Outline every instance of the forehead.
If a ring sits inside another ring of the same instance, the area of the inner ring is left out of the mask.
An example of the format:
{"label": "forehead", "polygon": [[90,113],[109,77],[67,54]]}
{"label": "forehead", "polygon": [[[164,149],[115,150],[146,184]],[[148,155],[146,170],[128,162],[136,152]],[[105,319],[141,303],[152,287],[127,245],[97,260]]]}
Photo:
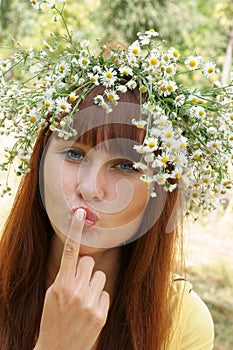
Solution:
{"label": "forehead", "polygon": [[132,124],[132,119],[140,119],[140,106],[137,104],[123,102],[114,107],[112,112],[107,114],[101,107],[95,105],[83,109],[73,114],[71,122],[72,124],[72,128],[76,130],[76,135],[68,140],[72,142],[78,142],[92,146],[114,139],[121,139],[122,142],[118,142],[119,144],[124,143],[124,140],[133,140],[138,143],[142,143],[145,136],[145,130],[139,129]]}

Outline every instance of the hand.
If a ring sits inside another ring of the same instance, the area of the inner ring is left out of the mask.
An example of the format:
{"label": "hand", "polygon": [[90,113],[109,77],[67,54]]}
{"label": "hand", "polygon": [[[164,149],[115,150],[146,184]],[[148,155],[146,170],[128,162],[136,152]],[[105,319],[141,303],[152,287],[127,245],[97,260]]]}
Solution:
{"label": "hand", "polygon": [[[100,332],[106,321],[109,308],[109,294],[103,290],[106,280],[105,274],[101,271],[97,271],[93,273],[94,263],[94,259],[89,256],[79,257],[80,242],[84,223],[85,212],[82,208],[76,211],[71,223],[70,231],[65,243],[59,271],[54,282],[48,289],[45,296],[44,306],[42,315],[39,335],[35,350],[90,350],[96,341]],[[76,238],[73,241],[72,237]]]}

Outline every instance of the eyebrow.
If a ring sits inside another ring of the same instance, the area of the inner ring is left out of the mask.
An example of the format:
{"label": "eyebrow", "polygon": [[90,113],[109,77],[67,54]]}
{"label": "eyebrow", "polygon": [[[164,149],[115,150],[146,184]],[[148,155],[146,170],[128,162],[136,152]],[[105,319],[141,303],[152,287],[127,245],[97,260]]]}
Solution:
{"label": "eyebrow", "polygon": [[[90,150],[103,151],[117,158],[125,158],[135,162],[139,161],[141,159],[141,155],[136,152],[133,148],[133,145],[138,143],[136,141],[132,141],[131,146],[130,148],[127,144],[125,148],[124,145],[124,139],[115,139],[107,140],[102,143],[98,144],[94,146],[87,144],[82,143],[77,140],[76,140],[72,143],[72,139],[66,140],[62,139],[62,144],[64,144],[64,147],[68,142],[68,147],[71,148],[78,148],[82,149],[87,154]],[[112,142],[115,140],[117,142]]]}

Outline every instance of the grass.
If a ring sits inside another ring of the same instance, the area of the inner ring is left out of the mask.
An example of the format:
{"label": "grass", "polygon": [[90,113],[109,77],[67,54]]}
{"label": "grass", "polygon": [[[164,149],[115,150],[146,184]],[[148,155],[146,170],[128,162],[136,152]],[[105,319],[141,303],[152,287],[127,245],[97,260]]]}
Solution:
{"label": "grass", "polygon": [[186,243],[188,278],[191,282],[195,290],[207,304],[211,312],[214,321],[216,338],[214,350],[233,350],[233,254],[232,250],[233,246],[233,226],[232,215],[233,209],[231,203],[226,211],[221,213],[214,213],[195,224],[189,223],[185,231]]}

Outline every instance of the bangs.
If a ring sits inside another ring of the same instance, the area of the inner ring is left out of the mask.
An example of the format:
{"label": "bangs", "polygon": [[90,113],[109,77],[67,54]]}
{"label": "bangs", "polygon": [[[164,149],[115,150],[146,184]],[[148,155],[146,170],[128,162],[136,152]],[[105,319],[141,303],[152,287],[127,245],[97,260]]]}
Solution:
{"label": "bangs", "polygon": [[77,135],[71,139],[76,143],[80,143],[91,147],[91,148],[95,147],[111,154],[120,154],[131,158],[133,157],[137,162],[140,158],[140,155],[132,147],[137,144],[142,144],[146,131],[138,128],[132,124],[132,119],[140,119],[140,108],[139,104],[124,102],[119,102],[117,106],[114,107],[112,112],[108,114],[101,107],[94,105],[89,106],[80,110],[73,115],[73,127],[77,130]]}

